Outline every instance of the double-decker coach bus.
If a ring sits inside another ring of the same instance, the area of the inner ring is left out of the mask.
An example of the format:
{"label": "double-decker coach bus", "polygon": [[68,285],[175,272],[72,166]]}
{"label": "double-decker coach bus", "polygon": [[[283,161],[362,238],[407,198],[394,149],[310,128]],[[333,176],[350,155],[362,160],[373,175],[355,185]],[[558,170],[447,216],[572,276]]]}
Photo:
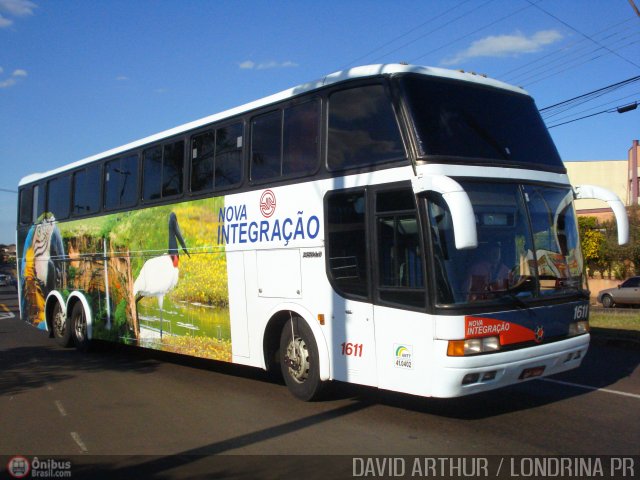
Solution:
{"label": "double-decker coach bus", "polygon": [[573,202],[575,198],[598,198],[608,202],[616,213],[621,243],[629,234],[624,206],[614,194],[594,186],[571,187],[561,160],[530,96],[519,88],[469,73],[406,65],[378,65],[350,69],[46,172],[25,177],[19,184],[18,232],[21,318],[46,331],[62,345],[85,349],[95,340],[111,341],[280,371],[293,394],[304,400],[315,398],[327,380],[350,382],[423,396],[454,397],[483,391],[578,367],[588,348],[588,294]]}

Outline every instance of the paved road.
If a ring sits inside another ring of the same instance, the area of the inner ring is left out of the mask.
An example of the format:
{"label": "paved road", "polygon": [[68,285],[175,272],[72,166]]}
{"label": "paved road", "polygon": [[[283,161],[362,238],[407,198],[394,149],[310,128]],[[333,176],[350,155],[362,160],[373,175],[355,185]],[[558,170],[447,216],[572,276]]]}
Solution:
{"label": "paved road", "polygon": [[[45,334],[19,321],[13,292],[0,288],[0,455],[74,455],[91,457],[94,463],[119,465],[110,474],[126,472],[125,466],[142,464],[163,478],[184,478],[184,469],[195,469],[192,478],[198,478],[198,466],[209,473],[200,456],[213,454],[274,455],[420,455],[637,455],[640,451],[640,346],[596,339],[581,368],[547,380],[537,380],[491,393],[451,400],[425,399],[349,385],[335,384],[327,401],[306,403],[295,400],[283,385],[272,383],[259,370],[124,348],[102,348],[90,354],[60,348]],[[277,465],[264,457],[226,457],[236,464],[223,468],[251,468],[253,478],[293,474],[286,458],[278,457]],[[167,459],[151,457],[96,457],[90,455],[169,455],[181,455]],[[308,457],[307,465],[318,465],[317,473],[322,471],[323,457]]]}

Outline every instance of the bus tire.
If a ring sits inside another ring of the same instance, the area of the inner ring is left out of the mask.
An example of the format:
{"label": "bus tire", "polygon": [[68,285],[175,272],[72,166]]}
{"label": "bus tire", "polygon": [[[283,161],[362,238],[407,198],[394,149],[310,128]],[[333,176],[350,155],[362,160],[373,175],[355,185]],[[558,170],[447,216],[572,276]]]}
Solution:
{"label": "bus tire", "polygon": [[70,347],[72,343],[72,340],[70,324],[68,316],[64,314],[61,304],[56,300],[52,313],[51,325],[54,339],[61,346],[65,348]]}
{"label": "bus tire", "polygon": [[[320,379],[319,366],[319,356],[317,346],[311,329],[301,317],[294,317],[285,323],[280,337],[280,362],[282,374],[286,384],[292,394],[299,399],[305,401],[310,401],[318,397],[324,385]],[[295,337],[291,336],[293,330]]]}
{"label": "bus tire", "polygon": [[88,336],[88,329],[86,312],[81,302],[76,302],[73,307],[72,311],[70,324],[74,343],[76,348],[81,351],[86,352],[90,349],[91,341]]}

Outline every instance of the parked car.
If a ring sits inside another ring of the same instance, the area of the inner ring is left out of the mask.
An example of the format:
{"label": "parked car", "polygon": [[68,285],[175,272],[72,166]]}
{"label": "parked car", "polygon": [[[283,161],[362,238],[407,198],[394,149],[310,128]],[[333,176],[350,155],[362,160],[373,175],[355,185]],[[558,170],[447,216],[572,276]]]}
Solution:
{"label": "parked car", "polygon": [[2,274],[0,274],[0,286],[5,286],[9,285],[9,279],[6,275]]}
{"label": "parked car", "polygon": [[616,287],[603,290],[598,293],[597,299],[606,309],[617,305],[636,305],[640,306],[640,276],[636,276],[628,279]]}

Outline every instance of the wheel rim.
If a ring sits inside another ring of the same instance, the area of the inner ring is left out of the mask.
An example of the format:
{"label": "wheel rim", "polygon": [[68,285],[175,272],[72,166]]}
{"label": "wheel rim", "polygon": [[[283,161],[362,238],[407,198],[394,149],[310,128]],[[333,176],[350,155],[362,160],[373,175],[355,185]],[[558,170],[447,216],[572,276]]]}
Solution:
{"label": "wheel rim", "polygon": [[82,341],[86,338],[86,332],[87,328],[85,315],[83,309],[79,314],[74,316],[74,329],[77,340]]}
{"label": "wheel rim", "polygon": [[612,303],[613,303],[611,297],[607,296],[606,295],[603,299],[603,306],[607,307],[611,307]]}
{"label": "wheel rim", "polygon": [[58,337],[63,337],[66,332],[66,318],[60,308],[57,308],[54,317],[53,322],[54,334]]}
{"label": "wheel rim", "polygon": [[308,348],[305,342],[302,338],[298,337],[289,342],[286,354],[289,373],[292,379],[299,383],[306,381],[309,375],[310,366]]}

